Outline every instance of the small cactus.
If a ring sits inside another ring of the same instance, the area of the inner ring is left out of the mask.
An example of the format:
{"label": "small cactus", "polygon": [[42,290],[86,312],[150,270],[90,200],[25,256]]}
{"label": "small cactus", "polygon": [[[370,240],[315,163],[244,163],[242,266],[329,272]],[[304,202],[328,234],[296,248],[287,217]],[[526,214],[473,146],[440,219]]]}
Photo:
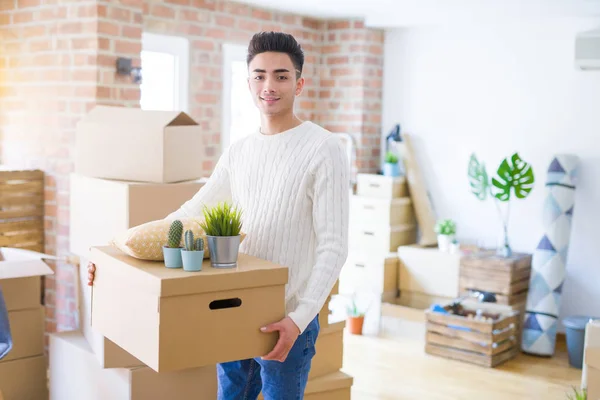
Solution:
{"label": "small cactus", "polygon": [[195,250],[194,245],[194,235],[192,230],[186,230],[184,239],[185,249],[188,251],[193,251]]}
{"label": "small cactus", "polygon": [[199,251],[203,251],[204,249],[204,242],[202,238],[197,238],[196,241],[196,250]]}
{"label": "small cactus", "polygon": [[167,247],[172,248],[176,248],[180,247],[180,245],[183,233],[183,223],[179,220],[174,220],[171,225],[169,230],[168,237],[168,242]]}

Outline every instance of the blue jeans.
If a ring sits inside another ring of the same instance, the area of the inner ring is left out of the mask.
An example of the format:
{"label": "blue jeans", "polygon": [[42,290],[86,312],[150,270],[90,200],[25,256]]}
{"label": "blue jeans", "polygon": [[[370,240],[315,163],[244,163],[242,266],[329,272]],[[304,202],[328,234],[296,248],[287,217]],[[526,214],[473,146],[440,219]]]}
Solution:
{"label": "blue jeans", "polygon": [[275,361],[256,358],[217,364],[218,390],[217,400],[255,400],[261,391],[265,400],[303,400],[312,360],[315,354],[315,344],[320,330],[318,315],[297,339],[284,362]]}

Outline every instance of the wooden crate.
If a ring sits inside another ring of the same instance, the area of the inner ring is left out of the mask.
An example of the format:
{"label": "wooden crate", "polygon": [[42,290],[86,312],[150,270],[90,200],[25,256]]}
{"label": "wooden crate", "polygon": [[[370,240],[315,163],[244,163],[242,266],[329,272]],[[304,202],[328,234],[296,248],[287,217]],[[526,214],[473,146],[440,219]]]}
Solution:
{"label": "wooden crate", "polygon": [[[429,354],[489,367],[495,367],[513,358],[518,354],[520,345],[517,339],[517,331],[519,312],[503,305],[465,301],[462,305],[466,315],[472,315],[472,318],[465,316],[435,312],[431,310],[425,310],[426,322],[426,342],[425,351]],[[493,317],[485,318],[479,318],[474,315],[477,309],[483,310],[483,316],[495,315]],[[449,302],[445,304],[444,309],[450,310]]]}
{"label": "wooden crate", "polygon": [[0,247],[14,247],[32,250],[40,252],[44,252],[44,172],[39,170],[5,170],[0,170]]}
{"label": "wooden crate", "polygon": [[497,256],[494,251],[482,251],[466,255],[461,258],[460,264],[459,290],[462,295],[470,290],[488,291],[495,294],[499,304],[514,305],[526,302],[528,293],[531,270],[532,254],[517,253],[508,258]]}

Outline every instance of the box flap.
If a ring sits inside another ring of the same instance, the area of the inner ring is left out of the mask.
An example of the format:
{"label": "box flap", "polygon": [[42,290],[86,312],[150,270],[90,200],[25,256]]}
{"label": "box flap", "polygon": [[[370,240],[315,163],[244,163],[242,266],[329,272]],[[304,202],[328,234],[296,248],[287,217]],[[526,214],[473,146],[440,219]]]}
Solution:
{"label": "box flap", "polygon": [[198,123],[185,113],[177,111],[166,111],[144,110],[139,108],[112,106],[99,105],[95,107],[81,119],[81,123],[101,123],[105,125],[117,124],[122,125],[126,124],[152,128],[163,128],[167,126],[175,126],[198,125]]}
{"label": "box flap", "polygon": [[149,261],[137,259],[126,254],[114,246],[95,246],[91,248],[90,258],[97,268],[97,274],[101,274],[103,268],[112,268],[119,271],[127,285],[135,286],[158,296],[170,296],[212,292],[286,284],[288,280],[288,268],[277,264],[242,253],[238,257],[238,268],[217,269],[210,266],[210,259],[205,259],[201,271],[192,273],[180,269],[170,269],[166,268],[163,261]]}
{"label": "box flap", "polygon": [[600,347],[588,347],[585,351],[585,359],[586,365],[590,366],[597,369],[600,369]]}
{"label": "box flap", "polygon": [[26,250],[7,248],[0,248],[0,280],[35,276],[50,275],[54,273],[50,267],[40,259],[44,254]]}
{"label": "box flap", "polygon": [[318,393],[340,389],[351,387],[353,383],[353,378],[350,376],[340,371],[334,373],[312,379],[307,382],[305,393],[307,395],[313,393]]}

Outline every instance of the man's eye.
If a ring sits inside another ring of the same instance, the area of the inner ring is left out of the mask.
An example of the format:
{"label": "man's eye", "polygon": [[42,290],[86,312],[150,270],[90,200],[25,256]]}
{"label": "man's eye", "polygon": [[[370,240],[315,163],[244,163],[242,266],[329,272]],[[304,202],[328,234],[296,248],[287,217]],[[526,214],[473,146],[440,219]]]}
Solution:
{"label": "man's eye", "polygon": [[286,80],[289,79],[285,76],[279,76],[278,79],[282,80]]}
{"label": "man's eye", "polygon": [[255,80],[259,80],[262,79],[262,76],[255,76],[254,78]]}

